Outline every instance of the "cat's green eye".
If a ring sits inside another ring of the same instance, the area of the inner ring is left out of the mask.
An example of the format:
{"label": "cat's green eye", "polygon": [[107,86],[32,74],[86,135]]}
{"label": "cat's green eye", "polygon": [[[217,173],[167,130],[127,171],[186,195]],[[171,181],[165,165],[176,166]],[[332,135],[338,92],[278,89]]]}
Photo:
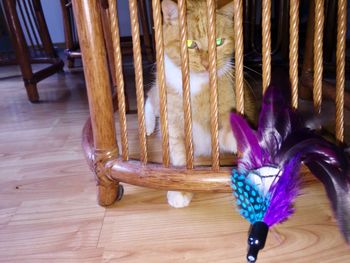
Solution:
{"label": "cat's green eye", "polygon": [[217,38],[216,40],[216,44],[217,46],[221,46],[224,42],[224,38]]}
{"label": "cat's green eye", "polygon": [[197,45],[195,41],[191,40],[187,40],[187,46],[189,49],[193,49],[197,47]]}

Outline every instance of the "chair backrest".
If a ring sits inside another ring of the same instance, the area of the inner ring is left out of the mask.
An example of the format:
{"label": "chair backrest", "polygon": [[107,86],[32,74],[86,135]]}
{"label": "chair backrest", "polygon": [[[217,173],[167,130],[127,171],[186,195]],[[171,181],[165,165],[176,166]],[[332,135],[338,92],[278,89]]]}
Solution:
{"label": "chair backrest", "polygon": [[[138,129],[140,149],[140,161],[145,164],[148,160],[145,122],[143,77],[142,58],[138,12],[138,0],[129,0],[129,5],[133,46],[138,119]],[[152,0],[152,7],[156,53],[157,71],[157,78],[159,85],[160,107],[160,126],[162,137],[162,160],[165,167],[169,167],[169,154],[167,109],[164,67],[164,54],[161,6],[161,0]],[[118,99],[118,111],[120,124],[121,156],[124,160],[128,160],[128,143],[123,72],[117,9],[115,0],[108,0],[108,14],[110,23],[114,62],[116,86],[116,91]],[[210,84],[212,152],[212,171],[218,171],[220,167],[219,157],[218,128],[217,73],[216,65],[215,16],[216,0],[207,0],[208,24],[209,62]],[[335,132],[337,140],[342,142],[344,138],[344,102],[345,68],[346,18],[346,0],[338,0],[336,62],[336,125]],[[179,38],[181,42],[181,64],[183,87],[185,139],[187,168],[193,168],[194,159],[193,154],[189,72],[188,54],[186,43],[187,36],[186,19],[186,0],[178,0],[179,20],[181,27]],[[313,97],[315,112],[320,113],[322,100],[323,58],[324,0],[315,0],[314,10],[315,14],[313,45],[313,62],[314,66],[313,81]],[[299,0],[289,1],[289,71],[292,93],[292,107],[298,108],[298,89],[300,73],[298,69],[299,53]],[[236,110],[244,115],[243,69],[243,0],[233,0],[234,6],[235,58],[235,72]],[[263,93],[271,81],[271,0],[263,0],[261,12],[262,22],[262,91]]]}

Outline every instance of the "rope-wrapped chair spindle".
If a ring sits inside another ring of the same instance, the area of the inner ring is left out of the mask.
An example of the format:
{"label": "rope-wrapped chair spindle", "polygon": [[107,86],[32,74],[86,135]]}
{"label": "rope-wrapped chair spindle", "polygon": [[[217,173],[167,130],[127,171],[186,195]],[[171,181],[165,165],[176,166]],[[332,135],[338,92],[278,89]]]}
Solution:
{"label": "rope-wrapped chair spindle", "polygon": [[187,27],[186,4],[186,0],[179,0],[178,3],[179,14],[180,36],[180,43],[181,65],[182,78],[183,92],[183,104],[184,116],[185,138],[186,160],[186,164],[188,169],[193,169],[193,163],[194,155],[192,135],[192,120],[190,90],[189,67],[189,59],[187,47]]}
{"label": "rope-wrapped chair spindle", "polygon": [[147,155],[147,151],[146,130],[145,123],[144,100],[143,77],[142,58],[140,40],[140,34],[138,18],[138,13],[137,0],[130,0],[129,3],[130,16],[132,37],[133,49],[133,53],[135,72],[136,93],[137,99],[137,107],[138,125],[138,129],[140,144],[140,159],[143,164],[146,164],[148,159]]}

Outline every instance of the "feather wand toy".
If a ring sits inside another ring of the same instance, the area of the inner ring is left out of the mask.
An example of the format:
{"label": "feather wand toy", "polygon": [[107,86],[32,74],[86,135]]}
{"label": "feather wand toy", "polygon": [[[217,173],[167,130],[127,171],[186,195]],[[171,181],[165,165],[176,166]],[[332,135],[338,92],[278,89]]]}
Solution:
{"label": "feather wand toy", "polygon": [[295,110],[291,109],[289,81],[283,74],[273,74],[272,81],[263,98],[263,103],[259,118],[259,123],[257,131],[252,130],[241,114],[231,113],[231,122],[232,130],[237,141],[237,146],[240,156],[237,167],[232,170],[232,188],[240,214],[251,223],[251,227],[248,239],[248,249],[247,260],[255,263],[259,250],[264,248],[269,228],[288,219],[294,211],[293,202],[299,193],[300,185],[299,170],[302,162],[309,167],[310,171],[323,183],[325,187],[340,228],[345,238],[349,243],[350,237],[350,229],[349,225],[350,213],[350,176],[347,156],[343,151],[308,129]]}

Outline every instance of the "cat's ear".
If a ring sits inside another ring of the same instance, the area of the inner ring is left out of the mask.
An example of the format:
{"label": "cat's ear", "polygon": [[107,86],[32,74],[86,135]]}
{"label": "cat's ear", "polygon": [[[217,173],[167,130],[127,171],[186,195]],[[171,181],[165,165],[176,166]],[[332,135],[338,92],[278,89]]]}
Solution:
{"label": "cat's ear", "polygon": [[178,7],[176,3],[170,0],[163,0],[162,3],[162,7],[163,17],[164,23],[174,23],[178,18]]}
{"label": "cat's ear", "polygon": [[219,13],[220,13],[231,18],[233,18],[234,6],[233,2],[232,1],[227,4],[219,8]]}

